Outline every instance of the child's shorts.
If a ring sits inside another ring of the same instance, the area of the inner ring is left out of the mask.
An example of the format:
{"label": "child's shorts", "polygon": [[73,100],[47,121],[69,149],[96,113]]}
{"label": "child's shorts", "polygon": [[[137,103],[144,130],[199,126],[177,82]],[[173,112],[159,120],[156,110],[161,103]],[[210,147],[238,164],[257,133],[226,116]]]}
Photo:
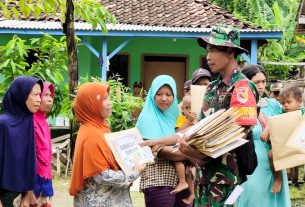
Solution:
{"label": "child's shorts", "polygon": [[54,192],[52,184],[52,179],[48,179],[40,177],[37,173],[35,179],[34,193],[36,196],[37,197],[41,196],[44,197],[50,197],[54,195]]}

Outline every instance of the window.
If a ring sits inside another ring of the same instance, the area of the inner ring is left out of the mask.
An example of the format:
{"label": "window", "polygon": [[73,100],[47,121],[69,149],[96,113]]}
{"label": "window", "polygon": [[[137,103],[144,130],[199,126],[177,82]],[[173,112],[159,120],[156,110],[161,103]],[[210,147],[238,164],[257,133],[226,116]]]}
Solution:
{"label": "window", "polygon": [[107,73],[107,79],[113,76],[118,74],[120,77],[121,78],[123,79],[122,82],[125,86],[128,86],[129,70],[129,55],[119,54],[120,55],[116,55],[110,59],[110,63],[109,70]]}

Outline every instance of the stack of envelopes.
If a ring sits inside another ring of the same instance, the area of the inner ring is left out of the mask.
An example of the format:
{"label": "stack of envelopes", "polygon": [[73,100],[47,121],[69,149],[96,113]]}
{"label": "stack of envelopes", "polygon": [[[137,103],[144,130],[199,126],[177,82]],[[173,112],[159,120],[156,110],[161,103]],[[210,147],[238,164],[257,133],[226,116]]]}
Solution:
{"label": "stack of envelopes", "polygon": [[198,150],[203,153],[213,158],[216,158],[248,142],[247,140],[242,138],[245,136],[244,127],[238,125],[234,122],[239,116],[233,107],[227,110],[223,109],[218,111],[211,115],[203,119],[191,127],[184,133],[184,137],[186,138],[187,142],[193,146]]}

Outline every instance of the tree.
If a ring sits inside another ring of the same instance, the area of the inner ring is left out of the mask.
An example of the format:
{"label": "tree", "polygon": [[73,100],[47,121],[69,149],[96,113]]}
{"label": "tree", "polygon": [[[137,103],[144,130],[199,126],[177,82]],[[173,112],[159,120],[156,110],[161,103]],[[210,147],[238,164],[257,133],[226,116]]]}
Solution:
{"label": "tree", "polygon": [[81,19],[88,23],[92,24],[92,29],[96,29],[99,25],[103,32],[107,31],[106,27],[106,23],[115,23],[115,17],[106,10],[100,3],[93,0],[79,0],[75,1],[69,0],[21,0],[17,1],[11,0],[5,0],[4,2],[0,2],[0,8],[5,18],[9,19],[12,18],[19,19],[21,13],[26,20],[32,13],[36,19],[41,18],[43,13],[47,16],[51,16],[55,17],[56,15],[60,15],[60,20],[63,26],[63,31],[66,35],[68,58],[68,73],[69,91],[72,95],[76,86],[78,82],[78,70],[77,53],[75,37],[74,26],[74,18]]}
{"label": "tree", "polygon": [[[64,78],[62,74],[67,73],[67,68],[66,41],[64,37],[57,39],[49,35],[44,35],[39,38],[32,38],[26,41],[15,35],[6,45],[0,46],[0,72],[4,79],[0,84],[0,101],[2,104],[2,98],[5,92],[15,77],[22,75],[30,75],[38,77],[47,82],[51,82],[58,86],[62,85]],[[64,87],[55,87],[56,92],[55,102],[62,103],[68,94],[68,91],[64,84]],[[57,104],[52,108],[52,112],[48,115],[57,115],[61,110],[61,104]]]}
{"label": "tree", "polygon": [[[74,0],[76,1],[68,0],[21,0],[17,1],[13,0],[5,0],[4,2],[0,2],[0,8],[4,15],[8,19],[13,18],[18,19],[21,13],[26,19],[32,14],[36,19],[40,18],[43,11],[47,17],[50,15],[54,17],[55,15],[59,14],[61,22],[63,26],[63,31],[66,36],[68,59],[68,72],[69,94],[75,94],[75,89],[78,83],[78,64],[77,51],[74,28],[74,18],[83,20],[88,23],[92,24],[92,29],[96,29],[99,25],[103,33],[107,31],[106,23],[115,23],[115,17],[106,10],[101,4],[102,3],[92,0]],[[75,137],[75,132],[77,129],[77,125],[74,123],[71,124],[71,137]],[[72,152],[74,148],[75,139],[72,139]],[[73,153],[70,155],[73,156]]]}
{"label": "tree", "polygon": [[[214,0],[212,1],[217,4],[221,2],[220,6],[229,10],[234,13],[234,15],[243,20],[262,27],[264,29],[277,29],[283,31],[283,37],[279,40],[268,40],[268,43],[260,47],[258,51],[258,57],[260,61],[266,60],[271,61],[283,61],[296,62],[305,60],[304,43],[298,42],[294,34],[296,23],[296,17],[300,1],[298,0],[236,0],[232,1]],[[266,65],[265,68],[270,76],[274,77],[277,79],[285,79],[289,78],[289,72],[295,69],[291,66],[278,66]]]}

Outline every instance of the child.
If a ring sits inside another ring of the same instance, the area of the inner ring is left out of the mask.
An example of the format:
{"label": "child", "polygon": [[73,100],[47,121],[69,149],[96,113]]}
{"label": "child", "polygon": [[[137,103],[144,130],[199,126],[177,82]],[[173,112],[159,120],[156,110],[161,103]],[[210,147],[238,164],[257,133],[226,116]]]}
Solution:
{"label": "child", "polygon": [[[187,166],[188,170],[187,171],[185,166],[183,162],[175,162],[175,167],[177,174],[179,182],[175,189],[170,193],[175,194],[176,194],[187,188],[189,189],[189,195],[187,198],[183,199],[183,202],[187,204],[192,204],[193,201],[195,197],[193,179],[192,171],[192,167],[191,166]],[[196,114],[191,112],[191,98],[189,94],[187,94],[183,97],[182,106],[182,113],[178,118],[176,127],[176,131],[178,132],[183,130],[191,126],[196,118]]]}
{"label": "child", "polygon": [[[301,90],[297,87],[295,86],[291,86],[293,87],[289,87],[285,88],[280,92],[279,99],[281,101],[283,108],[283,112],[286,112],[284,113],[295,111],[300,109],[302,102],[302,94]],[[271,149],[268,154],[270,165],[271,168],[274,174],[274,183],[272,189],[272,193],[276,193],[280,192],[282,183],[281,171],[275,171],[274,165],[273,162],[273,157]],[[259,115],[259,119],[264,129],[262,133],[261,138],[263,141],[267,141],[269,136],[268,127],[266,124],[266,119],[262,113]]]}
{"label": "child", "polygon": [[[294,111],[299,110],[302,108],[302,92],[298,87],[294,86],[289,86],[291,87],[284,88],[280,93],[279,97],[283,107],[283,110],[285,113]],[[296,184],[298,179],[298,167],[293,167],[295,168],[291,168],[290,171],[291,179],[293,184]]]}
{"label": "child", "polygon": [[191,112],[191,98],[190,94],[186,94],[183,98],[182,101],[182,105],[181,110],[182,108],[182,112],[179,116],[177,120],[176,129],[177,132],[181,131],[187,128],[192,125],[194,120],[196,119],[196,114],[192,113]]}
{"label": "child", "polygon": [[294,111],[299,110],[302,108],[302,92],[298,87],[294,86],[289,86],[291,87],[284,88],[280,93],[280,100],[283,107],[283,110],[285,113]]}
{"label": "child", "polygon": [[283,84],[279,82],[278,82],[276,83],[275,83],[270,86],[270,90],[269,97],[272,98],[277,99],[275,100],[280,101],[279,99],[279,95],[282,88],[283,88]]}

